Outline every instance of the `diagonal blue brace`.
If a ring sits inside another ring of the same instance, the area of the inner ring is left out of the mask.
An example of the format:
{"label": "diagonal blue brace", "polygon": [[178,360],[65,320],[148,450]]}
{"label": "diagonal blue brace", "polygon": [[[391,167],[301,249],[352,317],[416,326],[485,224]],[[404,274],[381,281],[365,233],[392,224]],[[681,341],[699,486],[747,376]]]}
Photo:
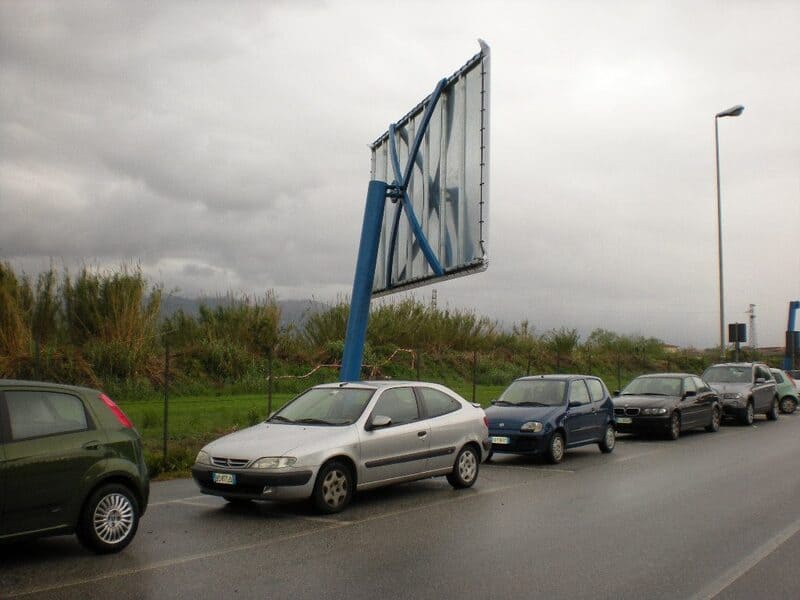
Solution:
{"label": "diagonal blue brace", "polygon": [[391,276],[399,226],[400,214],[404,210],[412,230],[429,265],[437,276],[443,275],[444,271],[429,243],[414,212],[413,207],[407,194],[407,190],[414,165],[417,159],[422,141],[427,130],[435,107],[447,82],[444,78],[437,85],[430,98],[413,143],[410,149],[405,171],[401,175],[401,169],[396,144],[396,129],[395,124],[390,124],[388,138],[392,165],[395,177],[394,185],[402,195],[395,210],[388,249],[387,271],[386,276],[387,286],[391,286]]}

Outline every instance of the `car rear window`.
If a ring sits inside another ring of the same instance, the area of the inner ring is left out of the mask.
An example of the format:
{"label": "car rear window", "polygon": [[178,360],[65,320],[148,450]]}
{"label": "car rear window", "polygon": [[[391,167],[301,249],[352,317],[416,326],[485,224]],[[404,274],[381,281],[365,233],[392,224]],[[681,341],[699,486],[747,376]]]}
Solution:
{"label": "car rear window", "polygon": [[89,424],[83,402],[76,396],[64,393],[33,391],[5,391],[5,397],[8,414],[11,439],[15,441],[44,436],[88,430]]}
{"label": "car rear window", "polygon": [[460,409],[461,405],[457,400],[438,390],[424,387],[416,388],[420,393],[425,411],[428,417],[436,417],[450,413]]}

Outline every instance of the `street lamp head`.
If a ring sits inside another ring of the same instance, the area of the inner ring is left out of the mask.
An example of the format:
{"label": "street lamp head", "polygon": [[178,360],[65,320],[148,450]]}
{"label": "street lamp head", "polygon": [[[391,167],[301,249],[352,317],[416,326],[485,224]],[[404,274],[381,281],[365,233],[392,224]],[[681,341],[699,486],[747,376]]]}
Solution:
{"label": "street lamp head", "polygon": [[720,112],[716,114],[716,118],[727,117],[735,117],[741,115],[744,110],[744,106],[740,105],[736,105],[726,110]]}

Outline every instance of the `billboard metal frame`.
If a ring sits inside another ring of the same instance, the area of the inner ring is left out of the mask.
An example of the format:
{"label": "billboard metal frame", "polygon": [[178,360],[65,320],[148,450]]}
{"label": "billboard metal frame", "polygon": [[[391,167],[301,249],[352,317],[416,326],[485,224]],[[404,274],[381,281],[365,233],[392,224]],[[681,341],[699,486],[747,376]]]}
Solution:
{"label": "billboard metal frame", "polygon": [[[387,197],[396,204],[389,242],[390,256],[387,266],[387,282],[391,282],[392,258],[396,246],[401,213],[405,213],[410,228],[428,264],[433,272],[433,276],[404,287],[415,287],[437,279],[454,277],[483,270],[487,267],[482,230],[480,243],[483,256],[476,263],[447,271],[443,267],[431,247],[415,213],[407,191],[414,167],[433,112],[446,86],[478,61],[489,59],[489,47],[480,39],[481,52],[473,58],[453,76],[439,81],[431,95],[401,119],[401,123],[410,119],[426,103],[424,114],[410,147],[405,168],[401,168],[396,142],[396,124],[392,123],[387,132],[373,144],[373,148],[388,136],[389,150],[394,180],[391,184],[374,179],[369,182],[355,273],[340,376],[342,382],[360,380],[370,301],[372,297],[382,225]],[[484,132],[484,114],[481,114],[481,178],[485,167],[483,130]],[[485,223],[483,189],[481,186],[480,210],[480,227]],[[382,293],[389,293],[400,290],[388,289]]]}

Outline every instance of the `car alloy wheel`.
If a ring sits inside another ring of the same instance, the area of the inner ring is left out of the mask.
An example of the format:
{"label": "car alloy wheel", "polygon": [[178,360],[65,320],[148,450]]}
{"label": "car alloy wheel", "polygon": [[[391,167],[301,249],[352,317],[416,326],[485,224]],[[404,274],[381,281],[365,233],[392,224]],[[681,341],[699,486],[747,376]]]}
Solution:
{"label": "car alloy wheel", "polygon": [[93,519],[93,525],[95,533],[99,539],[108,544],[117,544],[130,534],[134,521],[134,509],[129,498],[119,493],[112,493],[102,498],[95,508]]}
{"label": "car alloy wheel", "polygon": [[564,454],[564,440],[563,435],[559,432],[555,432],[552,437],[550,442],[548,459],[551,463],[556,464],[562,461]]}
{"label": "car alloy wheel", "polygon": [[681,427],[681,423],[680,416],[677,412],[673,412],[670,418],[670,422],[668,434],[671,440],[676,440],[680,437]]}
{"label": "car alloy wheel", "polygon": [[327,474],[322,483],[322,491],[324,500],[327,505],[333,509],[337,509],[344,501],[347,495],[348,489],[348,483],[346,474],[342,471],[338,469],[334,469]]}
{"label": "car alloy wheel", "polygon": [[337,460],[332,460],[321,467],[319,471],[312,495],[313,504],[322,512],[331,514],[341,511],[349,504],[353,491],[353,479],[350,468],[344,463]]}
{"label": "car alloy wheel", "polygon": [[606,427],[603,439],[600,441],[599,446],[600,450],[604,453],[608,453],[612,452],[615,446],[616,434],[614,427],[610,423]]}
{"label": "car alloy wheel", "polygon": [[784,414],[790,414],[794,413],[797,407],[797,402],[792,398],[787,396],[781,400],[780,409]]}
{"label": "car alloy wheel", "polygon": [[471,444],[463,447],[457,456],[452,470],[447,476],[447,480],[453,487],[458,489],[471,487],[477,479],[479,468],[479,457],[475,448]]}
{"label": "car alloy wheel", "polygon": [[81,543],[88,548],[98,553],[107,553],[118,552],[128,545],[133,538],[138,527],[139,513],[137,500],[130,490],[123,485],[114,483],[105,485],[97,489],[88,500],[85,505],[75,531]]}
{"label": "car alloy wheel", "polygon": [[751,425],[754,421],[754,408],[752,402],[748,402],[745,413],[744,421],[745,425]]}
{"label": "car alloy wheel", "polygon": [[721,413],[718,407],[712,410],[712,417],[710,425],[708,430],[711,432],[715,432],[720,429],[721,421]]}

